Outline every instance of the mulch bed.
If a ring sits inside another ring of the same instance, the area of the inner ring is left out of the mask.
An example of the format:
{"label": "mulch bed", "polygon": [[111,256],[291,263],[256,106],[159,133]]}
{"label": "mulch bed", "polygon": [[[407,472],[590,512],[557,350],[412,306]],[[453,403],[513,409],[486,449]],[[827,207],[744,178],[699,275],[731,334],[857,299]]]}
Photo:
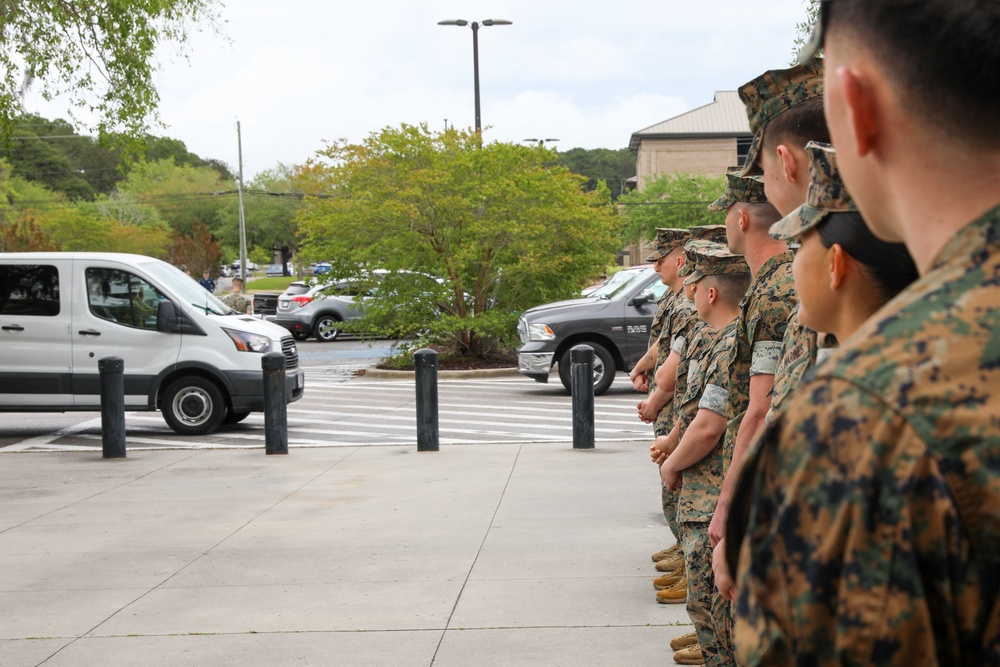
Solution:
{"label": "mulch bed", "polygon": [[[517,366],[517,359],[516,355],[511,355],[507,356],[500,356],[483,359],[467,358],[447,358],[439,357],[438,364],[438,369],[447,371],[456,370],[475,370],[488,369],[511,368]],[[390,367],[379,364],[376,368],[392,370],[413,370],[412,365],[406,367],[394,366]]]}

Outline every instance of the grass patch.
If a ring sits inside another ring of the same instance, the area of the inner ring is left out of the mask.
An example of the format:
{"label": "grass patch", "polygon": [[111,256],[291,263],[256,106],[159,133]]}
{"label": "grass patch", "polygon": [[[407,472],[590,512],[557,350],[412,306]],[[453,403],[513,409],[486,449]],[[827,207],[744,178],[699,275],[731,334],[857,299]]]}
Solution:
{"label": "grass patch", "polygon": [[264,277],[254,279],[247,284],[246,292],[262,292],[271,291],[280,292],[285,290],[291,282],[298,280],[295,276],[290,276],[286,277]]}

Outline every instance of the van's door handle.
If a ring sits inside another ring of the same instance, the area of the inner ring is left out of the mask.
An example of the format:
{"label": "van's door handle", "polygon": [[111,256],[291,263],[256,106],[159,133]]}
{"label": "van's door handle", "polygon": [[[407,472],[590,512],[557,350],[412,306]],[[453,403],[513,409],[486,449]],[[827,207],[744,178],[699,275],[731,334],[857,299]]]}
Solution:
{"label": "van's door handle", "polygon": [[23,331],[24,329],[22,326],[16,324],[12,325],[6,325],[2,326],[2,330],[7,331]]}
{"label": "van's door handle", "polygon": [[98,331],[93,329],[86,330],[81,330],[77,333],[87,336],[98,336],[102,334]]}

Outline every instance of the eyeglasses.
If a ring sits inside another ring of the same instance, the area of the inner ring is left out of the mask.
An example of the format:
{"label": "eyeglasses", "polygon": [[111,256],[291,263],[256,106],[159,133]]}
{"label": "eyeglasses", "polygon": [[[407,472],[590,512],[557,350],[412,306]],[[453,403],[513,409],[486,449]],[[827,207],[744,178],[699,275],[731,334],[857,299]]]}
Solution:
{"label": "eyeglasses", "polygon": [[829,19],[829,7],[833,0],[821,0],[817,22],[809,39],[800,51],[798,57],[798,64],[805,64],[814,58],[819,50],[823,48],[825,37],[824,31]]}

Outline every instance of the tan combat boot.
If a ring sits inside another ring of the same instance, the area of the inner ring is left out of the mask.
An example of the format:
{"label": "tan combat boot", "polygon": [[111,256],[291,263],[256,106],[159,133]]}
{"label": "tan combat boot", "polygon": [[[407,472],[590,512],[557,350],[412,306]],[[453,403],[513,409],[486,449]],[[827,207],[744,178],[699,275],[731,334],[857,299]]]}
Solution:
{"label": "tan combat boot", "polygon": [[687,579],[685,578],[680,580],[672,586],[666,589],[662,590],[656,592],[655,596],[658,603],[667,604],[672,604],[685,603],[687,596]]}
{"label": "tan combat boot", "polygon": [[683,566],[684,562],[683,556],[679,551],[673,555],[665,559],[658,561],[655,566],[655,570],[662,572],[671,572]]}
{"label": "tan combat boot", "polygon": [[653,579],[653,585],[656,590],[663,590],[672,586],[682,579],[686,578],[686,570],[682,563],[681,567],[673,571],[660,576]]}
{"label": "tan combat boot", "polygon": [[692,645],[675,652],[674,657],[675,663],[683,665],[704,665],[704,658],[699,645],[696,643]]}
{"label": "tan combat boot", "polygon": [[691,633],[679,636],[672,639],[669,644],[671,649],[675,651],[678,651],[687,647],[698,644],[696,632],[691,632]]}
{"label": "tan combat boot", "polygon": [[670,558],[679,552],[679,548],[677,544],[676,544],[671,547],[667,549],[661,550],[657,552],[652,555],[652,559],[654,563]]}

